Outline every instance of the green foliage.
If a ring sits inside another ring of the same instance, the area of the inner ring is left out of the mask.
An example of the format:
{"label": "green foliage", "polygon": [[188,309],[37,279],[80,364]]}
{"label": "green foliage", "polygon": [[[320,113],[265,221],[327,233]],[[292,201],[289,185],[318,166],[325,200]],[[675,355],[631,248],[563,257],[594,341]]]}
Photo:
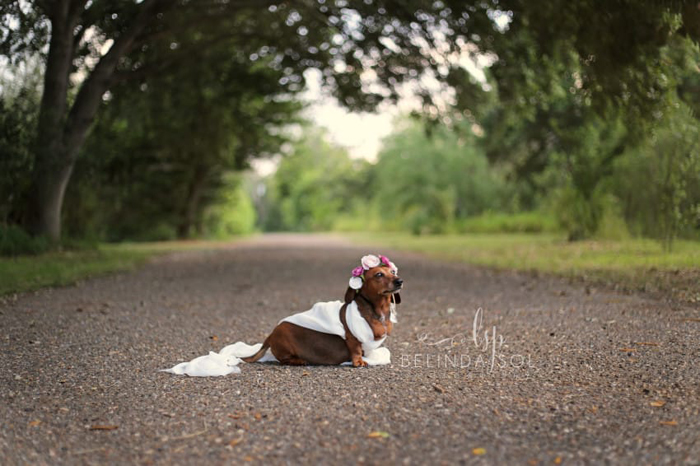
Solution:
{"label": "green foliage", "polygon": [[558,232],[560,228],[556,220],[552,215],[542,212],[499,213],[495,212],[487,212],[480,215],[463,220],[458,224],[457,231],[465,233],[553,233]]}
{"label": "green foliage", "polygon": [[[250,159],[276,152],[285,139],[281,129],[294,122],[301,105],[293,99],[289,87],[278,85],[284,74],[260,63],[250,63],[233,50],[220,47],[206,52],[201,66],[183,69],[160,76],[151,76],[139,82],[126,82],[116,86],[86,144],[82,159],[78,163],[66,197],[65,226],[69,235],[95,237],[111,241],[126,240],[156,241],[205,235],[221,236],[251,232],[253,219],[247,194],[235,190],[232,173],[246,168]],[[169,46],[164,51],[152,46],[141,54],[154,59],[169,52]],[[107,206],[103,199],[111,199]]]}
{"label": "green foliage", "polygon": [[219,190],[217,199],[206,209],[203,220],[204,228],[203,232],[207,237],[222,240],[235,236],[249,234],[254,232],[257,218],[254,205],[239,176],[229,175],[224,178],[224,186]]}
{"label": "green foliage", "polygon": [[40,96],[39,83],[42,76],[34,59],[21,66],[5,68],[5,73],[0,72],[0,225],[21,222],[26,201],[27,190],[30,182],[33,163],[32,145],[34,141]]}
{"label": "green foliage", "polygon": [[695,119],[684,105],[679,104],[679,108],[670,114],[663,125],[655,133],[648,144],[626,155],[617,165],[616,185],[612,189],[622,201],[624,215],[634,232],[642,235],[659,239],[666,249],[671,249],[674,240],[678,235],[697,238],[700,233],[700,123]]}
{"label": "green foliage", "polygon": [[398,130],[387,140],[375,165],[350,160],[346,152],[327,143],[322,132],[309,129],[295,146],[292,154],[284,158],[269,184],[267,203],[267,220],[264,225],[266,230],[321,231],[332,229],[346,231],[407,230],[416,234],[445,233],[456,229],[463,220],[486,211],[500,209],[509,204],[504,180],[488,164],[484,156],[474,145],[474,137],[467,131],[460,135],[444,127],[433,126],[431,135],[426,134],[425,127],[416,121],[404,120]]}
{"label": "green foliage", "polygon": [[[482,51],[493,52],[498,58],[490,70],[499,94],[499,99],[507,108],[527,119],[533,119],[537,109],[546,108],[551,99],[559,94],[571,92],[600,117],[622,113],[636,135],[643,135],[648,128],[668,106],[667,93],[675,91],[674,72],[675,64],[663,53],[666,46],[687,37],[696,44],[700,38],[700,13],[688,2],[635,2],[615,0],[602,3],[594,0],[567,1],[561,0],[540,3],[535,9],[525,0],[502,0],[488,4],[493,10],[509,17],[510,21],[502,29],[480,37],[476,42]],[[562,86],[562,82],[571,81],[572,85]]]}
{"label": "green foliage", "polygon": [[[634,109],[641,118],[658,100],[667,84],[663,78],[667,66],[658,51],[675,38],[687,37],[697,42],[700,37],[700,14],[692,2],[634,2],[615,0],[602,3],[594,0],[554,0],[532,7],[526,0],[450,1],[415,0],[409,3],[373,2],[328,2],[274,3],[265,8],[257,3],[191,1],[183,2],[88,2],[85,11],[69,9],[76,15],[65,20],[74,27],[75,56],[74,65],[84,69],[91,59],[100,59],[99,41],[126,35],[138,21],[146,23],[137,43],[141,49],[173,45],[165,60],[151,61],[137,55],[125,57],[118,71],[138,76],[167,72],[184,63],[195,64],[201,55],[223,43],[234,44],[253,60],[272,56],[274,66],[287,70],[286,77],[300,86],[305,68],[323,69],[323,79],[343,103],[353,108],[372,108],[385,99],[397,99],[400,85],[426,72],[446,77],[447,71],[439,66],[433,51],[442,50],[447,54],[464,50],[467,43],[480,53],[499,57],[493,73],[510,104],[527,108],[532,96],[549,92],[552,82],[559,80],[561,68],[581,67],[581,87],[599,106],[624,105]],[[52,4],[65,5],[66,0],[49,3],[8,0],[0,3],[0,53],[15,61],[29,53],[45,52],[51,36],[51,20],[58,22]],[[369,66],[378,78],[375,86],[362,86],[362,76]],[[94,32],[95,41],[79,41],[88,29]],[[426,107],[437,109],[428,93],[424,93]]]}
{"label": "green foliage", "polygon": [[335,219],[331,228],[332,231],[345,232],[356,232],[401,231],[401,225],[393,224],[382,217],[376,202],[356,202],[352,211],[348,212],[341,212]]}
{"label": "green foliage", "polygon": [[371,194],[374,188],[368,175],[366,162],[352,161],[344,149],[329,144],[323,131],[317,128],[306,129],[303,136],[294,145],[293,153],[283,159],[269,185],[267,202],[273,206],[265,226],[267,230],[311,231],[325,231],[331,229],[343,213],[357,212]]}
{"label": "green foliage", "polygon": [[454,229],[456,221],[490,210],[499,210],[504,206],[506,190],[504,180],[494,171],[489,168],[486,158],[475,146],[475,138],[466,127],[460,134],[443,127],[434,127],[430,135],[426,134],[424,127],[415,121],[406,120],[385,142],[374,170],[375,182],[372,188],[372,195],[381,213],[383,219],[389,222],[396,221],[415,234],[444,233]]}
{"label": "green foliage", "polygon": [[[661,238],[669,247],[675,235],[697,233],[696,120],[672,116],[679,101],[697,114],[699,15],[693,2],[551,1],[533,8],[523,0],[463,2],[416,1],[406,5],[370,2],[311,2],[274,4],[267,7],[237,2],[88,2],[84,9],[66,8],[67,15],[58,14],[69,1],[29,2],[11,0],[0,3],[0,53],[16,65],[32,54],[68,58],[48,68],[63,75],[45,76],[51,95],[40,122],[51,123],[37,131],[37,85],[0,97],[0,224],[19,223],[35,214],[24,212],[29,189],[33,174],[58,172],[46,160],[72,169],[78,151],[47,155],[39,149],[79,146],[95,113],[88,96],[104,96],[98,120],[83,150],[67,193],[64,220],[71,236],[114,240],[183,238],[208,232],[217,236],[250,229],[250,201],[226,178],[253,157],[277,153],[284,140],[281,128],[294,120],[299,107],[293,96],[302,90],[305,70],[320,69],[323,82],[349,109],[372,109],[385,100],[396,100],[402,83],[428,75],[453,88],[455,100],[454,133],[437,124],[428,138],[420,126],[408,124],[391,137],[375,168],[352,160],[317,136],[308,136],[284,162],[270,187],[264,226],[269,229],[312,230],[387,227],[405,229],[417,234],[450,232],[466,228],[547,228],[536,221],[468,220],[487,212],[536,211],[549,196],[556,199],[554,211],[572,239],[626,234],[618,220],[620,208],[634,230]],[[484,84],[447,59],[466,51],[493,61]],[[426,90],[421,92],[423,111],[436,121],[446,112]],[[625,154],[636,158],[617,167],[638,184],[616,184],[615,161]],[[485,138],[474,138],[468,127],[485,130]],[[102,53],[107,40],[115,40],[109,54]],[[378,77],[375,83],[367,83],[368,68]],[[71,72],[87,79],[67,81]],[[65,40],[49,41],[63,30]],[[62,190],[46,196],[62,199]]]}
{"label": "green foliage", "polygon": [[43,253],[47,251],[51,248],[51,244],[46,237],[35,237],[28,234],[18,226],[11,225],[9,226],[0,226],[0,256],[8,256],[35,255]]}
{"label": "green foliage", "polygon": [[618,241],[624,241],[631,238],[631,234],[622,212],[622,207],[618,198],[611,194],[606,197],[602,210],[602,214],[598,221],[597,229],[594,236],[596,239]]}
{"label": "green foliage", "polygon": [[547,169],[557,173],[555,189],[551,189],[554,193],[554,210],[563,228],[567,231],[570,240],[578,240],[592,237],[598,232],[601,221],[614,202],[609,196],[601,182],[611,175],[614,160],[622,153],[625,146],[625,129],[619,118],[605,121],[593,115],[566,120],[557,120],[550,127],[558,142],[549,155],[550,161]]}
{"label": "green foliage", "polygon": [[593,193],[586,197],[579,191],[571,186],[567,186],[553,192],[554,204],[554,212],[561,228],[567,232],[569,240],[573,241],[598,237],[608,239],[621,239],[627,236],[625,224],[615,220],[620,217],[620,209],[616,198],[602,187],[598,187]]}
{"label": "green foliage", "polygon": [[62,286],[74,283],[79,280],[118,271],[129,270],[142,263],[147,259],[161,251],[156,248],[138,248],[128,245],[121,246],[104,246],[97,249],[61,251],[54,251],[39,255],[10,258],[0,258],[0,296],[12,293],[25,292],[49,286]]}

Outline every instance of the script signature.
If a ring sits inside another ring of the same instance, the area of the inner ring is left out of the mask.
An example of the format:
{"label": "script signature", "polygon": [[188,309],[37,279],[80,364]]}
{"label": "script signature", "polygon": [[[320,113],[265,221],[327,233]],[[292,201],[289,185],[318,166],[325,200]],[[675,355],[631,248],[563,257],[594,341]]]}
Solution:
{"label": "script signature", "polygon": [[502,335],[497,332],[497,328],[494,324],[490,329],[485,329],[483,323],[483,318],[484,312],[482,308],[478,308],[475,314],[472,326],[471,339],[466,331],[458,333],[451,337],[441,339],[430,343],[430,334],[424,333],[418,337],[418,341],[428,346],[439,346],[446,345],[450,347],[467,344],[470,341],[480,351],[485,353],[490,352],[490,371],[492,371],[495,365],[497,359],[502,359],[498,356],[498,352],[504,345],[506,340]]}

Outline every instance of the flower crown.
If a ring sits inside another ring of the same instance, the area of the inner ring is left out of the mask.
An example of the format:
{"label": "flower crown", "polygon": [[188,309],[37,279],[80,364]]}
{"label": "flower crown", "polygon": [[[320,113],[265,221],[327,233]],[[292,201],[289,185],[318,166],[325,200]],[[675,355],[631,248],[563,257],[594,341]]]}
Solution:
{"label": "flower crown", "polygon": [[357,290],[363,287],[364,277],[364,273],[371,268],[381,266],[385,266],[390,268],[394,274],[398,273],[398,269],[394,263],[389,260],[385,255],[375,255],[370,254],[361,258],[361,265],[352,270],[352,276],[349,281],[350,288]]}

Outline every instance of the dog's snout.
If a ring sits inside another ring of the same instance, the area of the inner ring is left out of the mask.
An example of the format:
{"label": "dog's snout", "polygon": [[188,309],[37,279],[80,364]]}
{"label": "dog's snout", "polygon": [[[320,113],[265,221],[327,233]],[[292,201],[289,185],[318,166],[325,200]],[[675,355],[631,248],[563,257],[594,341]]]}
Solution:
{"label": "dog's snout", "polygon": [[396,278],[394,281],[394,285],[397,287],[401,287],[402,286],[404,281],[400,278]]}

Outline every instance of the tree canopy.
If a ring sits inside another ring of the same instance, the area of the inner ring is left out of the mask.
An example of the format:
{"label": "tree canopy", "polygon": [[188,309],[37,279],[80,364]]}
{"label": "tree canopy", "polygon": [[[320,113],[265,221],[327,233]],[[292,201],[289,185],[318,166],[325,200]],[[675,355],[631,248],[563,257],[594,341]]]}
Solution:
{"label": "tree canopy", "polygon": [[[7,0],[0,3],[0,54],[15,64],[39,54],[45,65],[34,140],[30,145],[32,173],[23,218],[31,232],[59,239],[64,195],[79,156],[96,157],[82,148],[99,112],[120,101],[117,94],[152,94],[155,81],[164,94],[182,96],[187,105],[167,107],[172,113],[197,109],[196,91],[202,82],[235,82],[239,93],[258,94],[266,106],[271,92],[293,95],[303,89],[305,70],[320,69],[324,86],[344,105],[355,110],[372,110],[384,101],[396,101],[407,83],[423,100],[422,112],[432,118],[449,117],[484,124],[482,112],[495,112],[490,103],[497,102],[505,121],[547,122],[563,111],[591,119],[634,119],[633,127],[644,133],[647,124],[661,121],[668,108],[674,105],[673,93],[692,101],[696,77],[679,86],[674,77],[679,62],[670,50],[696,49],[700,33],[700,12],[695,1],[643,2],[616,0],[605,2],[556,0],[535,5],[524,0],[451,1],[433,0],[347,2],[343,0],[264,1],[156,0],[109,2],[97,0],[63,0],[30,2]],[[240,128],[236,142],[217,135],[204,117],[188,129],[192,140],[220,141],[220,147],[208,154],[223,154],[228,143],[237,163],[266,152],[256,130],[246,108],[242,112],[206,113],[214,120],[226,119]],[[479,80],[462,66],[466,57],[487,58],[486,81]],[[545,136],[556,133],[549,124],[531,126],[532,137],[541,139],[538,128],[547,127]],[[236,63],[236,72],[230,73],[216,64],[230,60]],[[538,167],[538,155],[527,152],[527,158]],[[182,136],[183,126],[165,126]],[[277,87],[277,91],[261,88],[265,84]],[[276,78],[256,80],[261,75]],[[623,151],[613,147],[612,155]],[[197,163],[189,166],[196,173]]]}

